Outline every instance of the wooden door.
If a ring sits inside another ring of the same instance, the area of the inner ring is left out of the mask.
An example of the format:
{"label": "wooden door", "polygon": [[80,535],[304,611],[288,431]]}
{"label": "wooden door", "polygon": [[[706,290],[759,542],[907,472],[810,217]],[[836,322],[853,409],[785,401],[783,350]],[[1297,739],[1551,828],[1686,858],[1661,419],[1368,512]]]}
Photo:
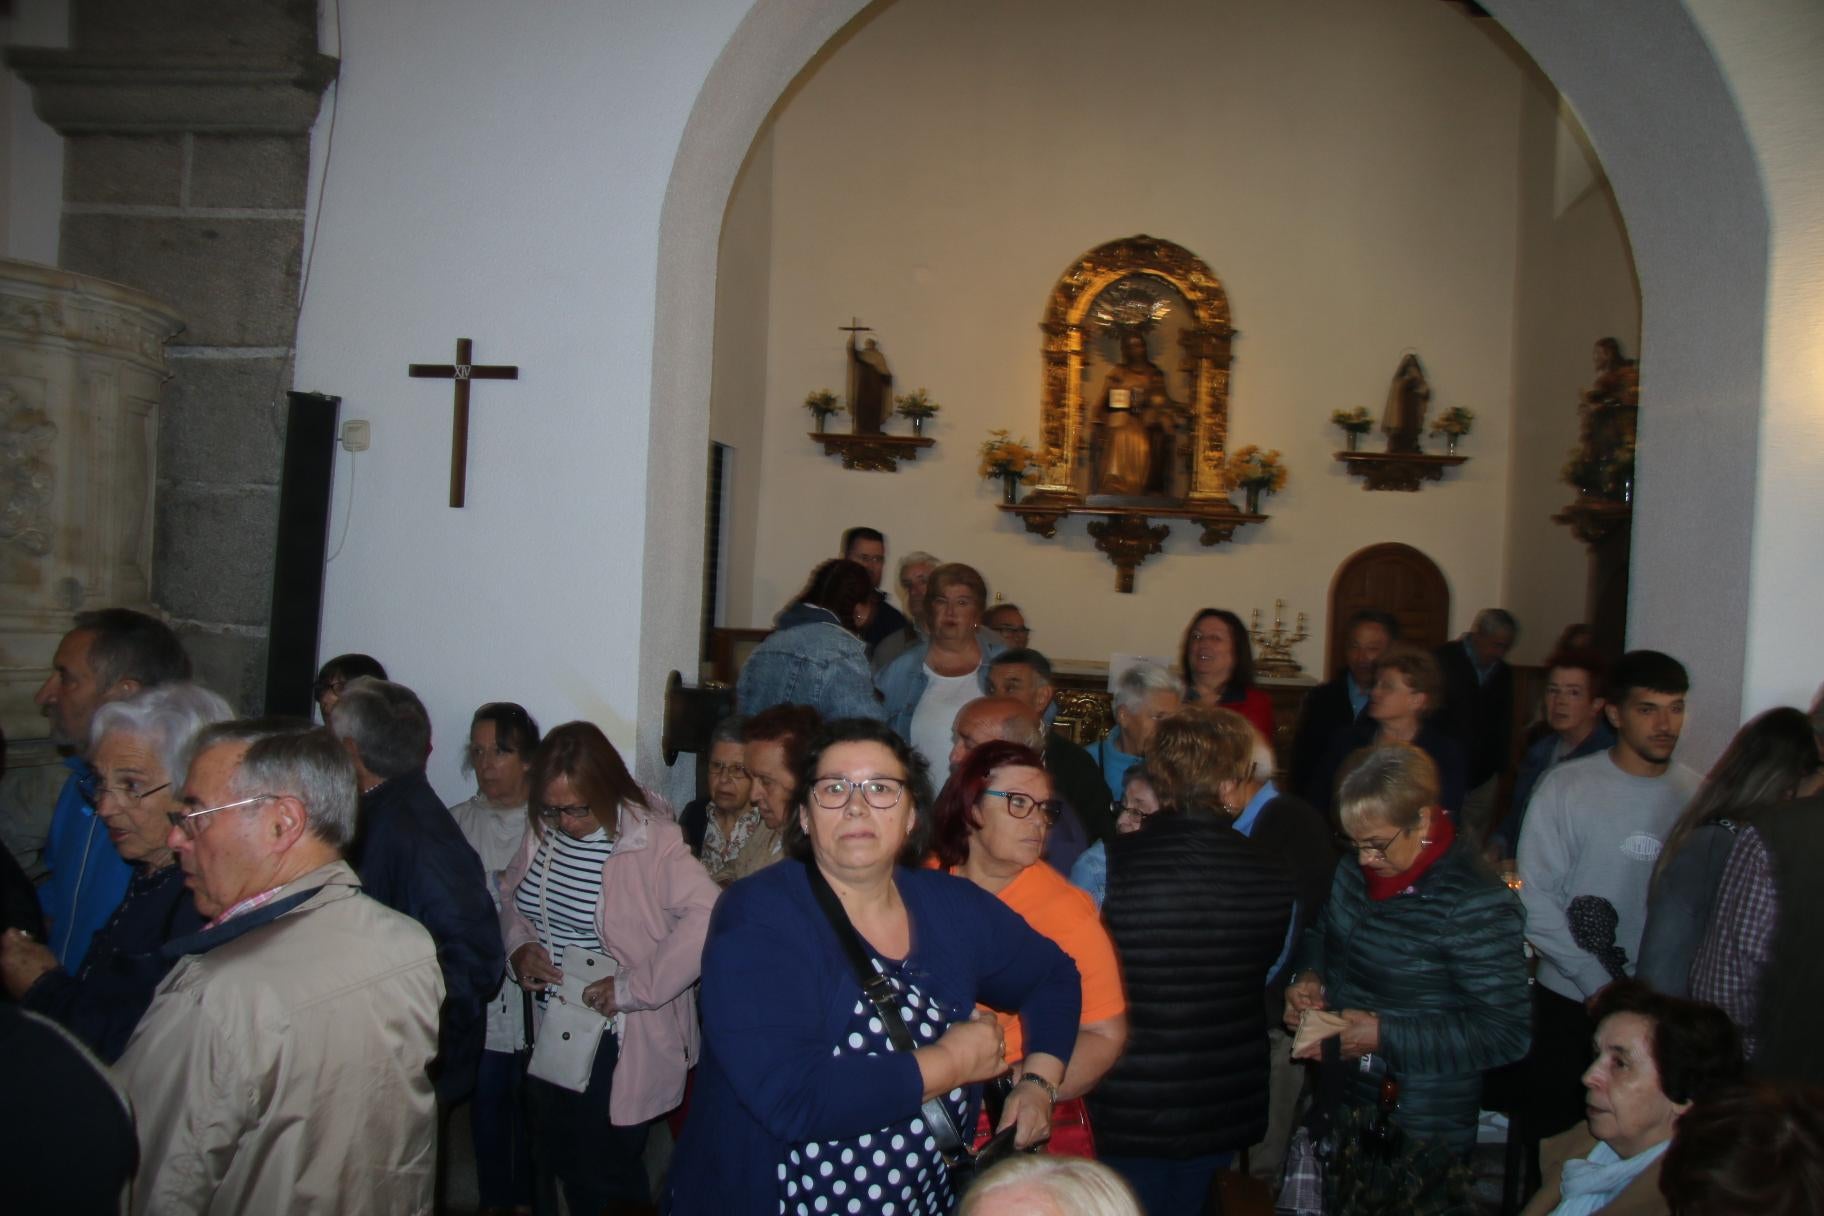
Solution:
{"label": "wooden door", "polygon": [[1344,635],[1349,618],[1360,609],[1376,609],[1389,613],[1399,622],[1402,641],[1429,649],[1442,645],[1448,636],[1450,594],[1443,574],[1432,560],[1416,548],[1400,543],[1381,543],[1362,549],[1339,565],[1331,585],[1325,675],[1334,674],[1341,666],[1346,640]]}

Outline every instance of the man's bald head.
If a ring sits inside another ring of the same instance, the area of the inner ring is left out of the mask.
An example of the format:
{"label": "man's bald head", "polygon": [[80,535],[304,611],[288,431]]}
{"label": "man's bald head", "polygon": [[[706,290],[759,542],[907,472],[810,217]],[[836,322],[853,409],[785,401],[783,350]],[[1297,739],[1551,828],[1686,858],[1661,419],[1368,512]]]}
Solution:
{"label": "man's bald head", "polygon": [[1003,740],[1042,750],[1044,742],[1044,728],[1041,720],[1025,702],[1008,697],[982,697],[968,703],[958,712],[953,725],[953,746],[950,756],[950,765],[955,768],[971,750],[985,742]]}

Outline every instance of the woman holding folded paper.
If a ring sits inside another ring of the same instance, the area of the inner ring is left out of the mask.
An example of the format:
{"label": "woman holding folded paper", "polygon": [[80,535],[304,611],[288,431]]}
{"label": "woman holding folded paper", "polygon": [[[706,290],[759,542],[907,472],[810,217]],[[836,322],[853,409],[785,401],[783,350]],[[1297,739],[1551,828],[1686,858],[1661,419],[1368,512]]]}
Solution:
{"label": "woman holding folded paper", "polygon": [[[650,1199],[643,1154],[649,1122],[680,1104],[687,1070],[698,1054],[698,1031],[693,996],[712,907],[720,891],[693,856],[663,801],[637,784],[599,727],[574,721],[551,730],[534,752],[528,775],[530,832],[502,878],[502,932],[513,978],[540,1001],[529,1088],[535,1172],[543,1190],[551,1177],[561,1183],[571,1212],[599,1213],[611,1204],[647,1204]],[[606,976],[582,984],[584,973]]]}
{"label": "woman holding folded paper", "polygon": [[1293,1054],[1317,1059],[1322,1037],[1337,1036],[1349,1078],[1342,1090],[1345,1104],[1374,1109],[1382,1071],[1400,1084],[1400,1102],[1391,1119],[1413,1140],[1434,1140],[1460,1155],[1473,1148],[1483,1071],[1524,1057],[1529,1043],[1529,1004],[1523,942],[1524,918],[1518,899],[1457,840],[1450,819],[1439,809],[1437,767],[1426,753],[1406,743],[1384,743],[1350,756],[1337,792],[1345,845],[1360,863],[1339,865],[1325,913],[1303,935],[1284,1013],[1288,1027],[1301,1032]]}
{"label": "woman holding folded paper", "polygon": [[796,812],[786,825],[787,860],[731,885],[715,914],[703,966],[704,1053],[686,1125],[670,1170],[673,1216],[742,1216],[777,1213],[943,1216],[956,1202],[947,1158],[974,1136],[979,1083],[1005,1070],[1002,1035],[992,1016],[976,1013],[977,1002],[1019,1012],[1025,1031],[1024,1074],[1008,1096],[1000,1123],[1021,1147],[1042,1142],[1078,1029],[1079,983],[1070,959],[992,895],[964,879],[918,867],[930,838],[925,764],[899,736],[879,722],[851,718],[827,723],[805,751]]}

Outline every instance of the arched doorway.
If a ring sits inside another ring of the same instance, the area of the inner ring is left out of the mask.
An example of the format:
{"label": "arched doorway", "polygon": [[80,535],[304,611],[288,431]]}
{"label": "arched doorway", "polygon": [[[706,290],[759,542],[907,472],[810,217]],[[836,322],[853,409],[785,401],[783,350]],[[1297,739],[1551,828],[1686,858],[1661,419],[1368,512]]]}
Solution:
{"label": "arched doorway", "polygon": [[[1642,427],[1630,641],[1680,652],[1714,698],[1692,748],[1713,753],[1732,730],[1740,705],[1746,645],[1740,636],[1719,638],[1704,624],[1710,615],[1682,612],[1692,540],[1704,543],[1707,584],[1738,589],[1746,601],[1754,497],[1690,494],[1683,487],[1754,482],[1766,317],[1768,202],[1737,103],[1701,32],[1681,0],[1621,0],[1595,7],[1562,0],[1483,0],[1486,7],[1574,105],[1610,179],[1630,234],[1642,292],[1643,390],[1667,425]],[[718,234],[729,191],[763,121],[796,76],[866,5],[863,0],[756,0],[705,80],[674,161],[662,216],[657,272],[653,378],[642,599],[639,726],[641,772],[659,774],[659,702],[667,669],[693,670],[697,657],[696,617],[675,607],[695,600],[701,583],[700,524],[713,337],[701,318],[713,315]],[[1706,424],[1720,402],[1741,404],[1740,424],[1725,428]]]}
{"label": "arched doorway", "polygon": [[1448,636],[1450,592],[1442,571],[1426,554],[1409,545],[1391,542],[1373,545],[1356,552],[1340,564],[1332,580],[1329,598],[1329,621],[1324,672],[1326,678],[1338,669],[1345,647],[1348,620],[1357,611],[1372,609],[1389,613],[1398,621],[1402,641],[1430,650],[1440,646]]}

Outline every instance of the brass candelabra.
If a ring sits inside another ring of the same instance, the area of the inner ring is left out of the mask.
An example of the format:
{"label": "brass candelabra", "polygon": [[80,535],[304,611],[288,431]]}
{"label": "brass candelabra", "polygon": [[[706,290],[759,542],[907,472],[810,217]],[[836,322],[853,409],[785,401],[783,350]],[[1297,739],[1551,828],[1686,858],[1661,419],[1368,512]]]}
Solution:
{"label": "brass candelabra", "polygon": [[1249,631],[1255,651],[1255,667],[1257,675],[1285,677],[1302,675],[1303,667],[1292,657],[1291,648],[1309,637],[1306,628],[1306,613],[1297,612],[1294,630],[1288,633],[1283,624],[1283,600],[1275,599],[1273,625],[1271,631],[1262,631],[1260,623],[1261,611],[1257,607],[1252,611]]}

